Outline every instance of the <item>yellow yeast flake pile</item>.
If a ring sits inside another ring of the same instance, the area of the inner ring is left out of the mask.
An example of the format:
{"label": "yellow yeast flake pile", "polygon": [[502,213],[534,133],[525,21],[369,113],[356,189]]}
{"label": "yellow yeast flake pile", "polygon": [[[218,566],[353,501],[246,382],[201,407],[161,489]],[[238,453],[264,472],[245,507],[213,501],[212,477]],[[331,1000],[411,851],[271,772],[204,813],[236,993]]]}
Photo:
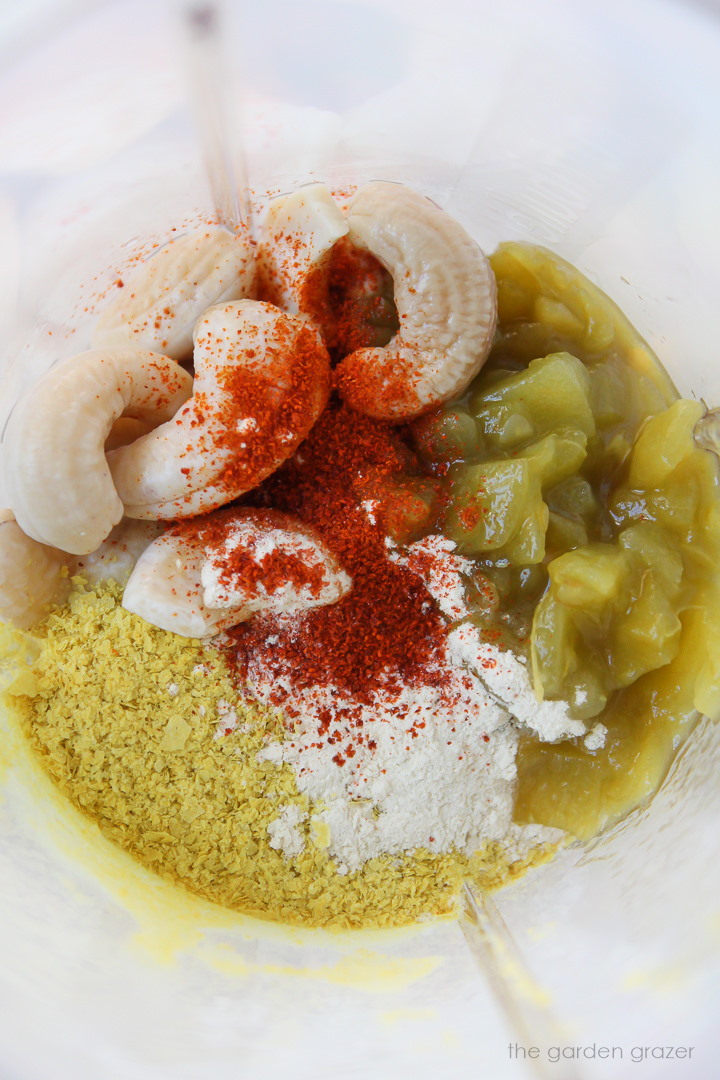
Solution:
{"label": "yellow yeast flake pile", "polygon": [[[120,588],[111,583],[91,590],[77,582],[68,602],[35,631],[42,640],[41,655],[8,693],[45,768],[66,796],[98,825],[103,833],[155,872],[215,902],[246,913],[283,922],[337,927],[388,926],[410,923],[425,915],[452,914],[463,879],[471,875],[492,886],[520,873],[528,862],[508,865],[498,845],[492,843],[471,860],[457,853],[438,855],[423,851],[371,859],[357,873],[340,875],[309,826],[304,827],[305,849],[292,859],[271,848],[268,827],[290,803],[306,813],[314,808],[298,791],[291,767],[256,760],[266,738],[284,738],[282,716],[240,697],[218,652],[198,642],[156,628],[120,607]],[[229,731],[223,724],[233,709],[238,723]]]}

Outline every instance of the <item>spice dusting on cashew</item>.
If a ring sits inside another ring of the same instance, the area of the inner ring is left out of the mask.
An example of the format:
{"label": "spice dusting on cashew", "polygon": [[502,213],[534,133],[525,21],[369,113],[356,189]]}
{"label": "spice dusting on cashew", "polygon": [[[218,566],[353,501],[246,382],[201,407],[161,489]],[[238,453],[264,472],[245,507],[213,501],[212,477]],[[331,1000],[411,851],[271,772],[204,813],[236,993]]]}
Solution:
{"label": "spice dusting on cashew", "polygon": [[195,329],[193,354],[195,374],[192,398],[169,421],[131,444],[110,452],[107,457],[115,486],[125,505],[125,513],[131,517],[171,520],[211,511],[252,489],[293,453],[324,408],[329,394],[329,358],[319,335],[303,321],[261,301],[244,300],[212,307],[202,315]]}
{"label": "spice dusting on cashew", "polygon": [[717,458],[701,404],[680,401],[659,363],[614,305],[570,266],[540,247],[504,244],[489,260],[463,228],[433,202],[400,184],[373,181],[348,197],[315,183],[270,200],[256,238],[209,224],[176,236],[133,269],[124,267],[94,329],[93,349],[56,364],[16,405],[3,440],[9,508],[0,518],[0,617],[10,625],[5,646],[19,677],[5,695],[51,777],[103,832],[153,870],[217,902],[272,919],[332,926],[392,925],[454,912],[463,879],[498,888],[575,836],[590,836],[628,810],[660,783],[694,708],[720,714],[719,582],[702,570],[720,558]]}

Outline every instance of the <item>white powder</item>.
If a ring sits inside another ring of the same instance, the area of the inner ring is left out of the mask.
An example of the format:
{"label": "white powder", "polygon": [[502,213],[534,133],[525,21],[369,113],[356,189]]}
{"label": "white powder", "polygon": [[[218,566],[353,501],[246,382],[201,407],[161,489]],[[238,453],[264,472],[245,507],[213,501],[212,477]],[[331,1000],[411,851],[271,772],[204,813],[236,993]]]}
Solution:
{"label": "white powder", "polygon": [[[505,711],[492,700],[480,682],[458,669],[444,668],[444,688],[428,686],[376,693],[371,704],[362,705],[335,687],[315,687],[304,691],[292,690],[293,712],[297,713],[293,730],[284,742],[270,742],[258,758],[293,766],[299,791],[326,804],[314,819],[330,826],[329,854],[337,859],[342,870],[355,870],[371,857],[383,853],[399,854],[422,846],[439,853],[453,848],[471,854],[487,840],[502,839],[511,820],[517,732]],[[254,697],[270,702],[277,689],[277,676],[269,677],[251,666],[249,681]],[[328,709],[334,716],[328,733],[333,741],[318,738],[318,730]],[[361,727],[363,742],[356,736]]]}
{"label": "white powder", "polygon": [[[457,664],[469,666],[501,704],[507,707],[515,718],[535,732],[546,742],[584,734],[586,729],[583,723],[570,717],[567,704],[563,702],[537,700],[524,659],[482,641],[480,632],[473,624],[467,623],[451,631],[449,638],[451,655]],[[441,535],[431,535],[411,545],[403,555],[393,544],[388,553],[391,560],[405,566],[420,577],[442,613],[452,624],[467,617],[470,613],[466,600],[465,581],[473,572],[473,562],[455,553],[456,543]]]}
{"label": "white powder", "polygon": [[237,433],[241,434],[247,434],[258,429],[258,425],[256,418],[252,417],[246,417],[237,421],[236,428]]}
{"label": "white powder", "polygon": [[592,751],[602,748],[605,744],[605,742],[608,731],[607,727],[598,721],[593,726],[587,734],[583,741],[586,748]]}
{"label": "white powder", "polygon": [[213,738],[216,740],[235,730],[238,724],[238,718],[236,710],[225,699],[219,699],[217,703],[217,712],[219,719]]}
{"label": "white powder", "polygon": [[504,853],[511,864],[527,857],[536,846],[547,843],[557,843],[567,839],[567,834],[559,829],[537,824],[521,825],[512,822],[503,840],[504,844]]}
{"label": "white powder", "polygon": [[449,648],[455,661],[465,665],[479,676],[493,695],[505,705],[518,722],[534,731],[544,741],[553,741],[583,735],[586,730],[584,723],[571,717],[566,703],[557,701],[538,701],[523,659],[482,640],[479,630],[471,622],[454,628],[449,634]]}
{"label": "white powder", "polygon": [[368,521],[373,525],[377,525],[377,512],[380,505],[377,500],[365,499],[360,502],[360,507],[364,512]]}
{"label": "white powder", "polygon": [[388,546],[388,556],[391,561],[404,566],[421,578],[427,590],[436,602],[442,614],[452,623],[467,617],[470,613],[466,599],[464,576],[468,577],[474,569],[471,561],[455,553],[456,543],[441,535],[431,535],[410,545],[403,554],[392,542]]}
{"label": "white powder", "polygon": [[287,857],[294,857],[300,854],[304,848],[304,837],[299,827],[305,820],[307,816],[297,804],[288,804],[281,809],[277,818],[268,825],[267,832],[270,837],[269,846],[277,850],[282,850]]}
{"label": "white powder", "polygon": [[[544,741],[585,735],[585,724],[570,718],[565,703],[537,701],[523,660],[482,641],[477,628],[466,620],[465,582],[474,565],[456,553],[453,541],[433,535],[403,551],[387,542],[388,558],[417,574],[453,629],[449,632],[435,671],[420,686],[395,686],[390,679],[363,702],[333,686],[296,687],[290,662],[277,655],[271,673],[261,659],[250,657],[247,678],[252,696],[270,705],[281,701],[289,723],[289,733],[283,742],[268,741],[258,759],[291,765],[296,775],[298,789],[317,804],[311,824],[329,832],[328,854],[336,859],[340,872],[352,872],[376,855],[408,852],[421,847],[437,853],[455,850],[471,855],[487,841],[505,839],[512,860],[521,858],[537,843],[562,836],[557,830],[515,826],[511,821],[516,773],[515,759],[520,727],[529,727]],[[284,817],[273,825],[273,843],[289,857],[297,853],[297,830]],[[304,615],[285,621],[284,633],[300,627]],[[269,625],[266,645],[275,639]]]}

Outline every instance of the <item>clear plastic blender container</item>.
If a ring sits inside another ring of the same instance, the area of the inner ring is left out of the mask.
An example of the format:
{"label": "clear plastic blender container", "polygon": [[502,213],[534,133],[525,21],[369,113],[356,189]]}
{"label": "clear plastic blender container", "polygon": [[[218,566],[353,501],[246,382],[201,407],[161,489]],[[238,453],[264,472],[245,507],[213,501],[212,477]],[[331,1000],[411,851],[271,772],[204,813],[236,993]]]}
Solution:
{"label": "clear plastic blender container", "polygon": [[[4,719],[0,809],[1,1075],[4,1080],[213,1080],[438,1077],[711,1077],[716,1076],[720,869],[717,846],[719,734],[702,719],[655,798],[590,846],[575,845],[497,896],[476,961],[457,922],[433,922],[405,931],[346,934],[288,931],[248,920],[187,897],[135,865],[58,798]],[[581,5],[561,0],[478,2],[268,0],[263,5],[231,4],[226,11],[230,98],[240,110],[250,187],[261,194],[317,179],[338,187],[372,178],[399,179],[428,194],[465,224],[486,250],[509,238],[539,242],[568,258],[615,299],[656,351],[682,392],[720,404],[715,348],[720,236],[716,179],[720,172],[720,15],[714,7],[645,0]],[[3,329],[2,421],[19,394],[53,362],[87,347],[91,314],[119,268],[151,236],[164,240],[172,227],[212,208],[186,100],[179,7],[122,2],[36,6],[34,18],[8,20],[0,92],[0,317]]]}

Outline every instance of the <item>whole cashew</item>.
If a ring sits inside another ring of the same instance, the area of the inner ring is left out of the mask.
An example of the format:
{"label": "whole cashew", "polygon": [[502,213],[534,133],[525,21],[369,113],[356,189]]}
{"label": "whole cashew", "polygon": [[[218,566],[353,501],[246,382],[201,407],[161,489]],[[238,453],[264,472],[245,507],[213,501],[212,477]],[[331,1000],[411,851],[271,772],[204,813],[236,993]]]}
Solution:
{"label": "whole cashew", "polygon": [[106,453],[121,446],[127,445],[152,430],[152,426],[135,419],[124,416],[115,421],[106,439],[104,448]]}
{"label": "whole cashew", "polygon": [[194,356],[195,376],[193,395],[174,418],[131,444],[111,451],[107,456],[115,486],[129,517],[172,520],[207,512],[225,504],[261,483],[289,457],[308,433],[327,403],[330,383],[329,358],[317,332],[302,318],[285,314],[269,303],[244,300],[214,307],[206,311],[196,327]]}
{"label": "whole cashew", "polygon": [[375,418],[397,422],[413,419],[460,394],[483,366],[492,344],[496,320],[496,288],[493,273],[483,253],[461,226],[429,200],[399,184],[377,181],[363,187],[350,204],[348,219],[350,241],[374,255],[392,275],[400,329],[387,347],[359,349],[345,357],[336,370],[337,388],[351,408]]}
{"label": "whole cashew", "polygon": [[75,558],[72,569],[91,586],[109,580],[113,580],[124,587],[141,554],[164,531],[164,525],[158,522],[123,518],[111,531],[96,550],[88,554]]}
{"label": "whole cashew", "polygon": [[93,338],[95,347],[130,347],[146,349],[180,360],[191,354],[193,328],[201,315],[212,304],[248,296],[252,290],[255,270],[253,247],[247,235],[238,235],[218,226],[208,225],[172,240],[144,263],[122,285],[121,291],[102,313]]}
{"label": "whole cashew", "polygon": [[319,269],[335,242],[348,233],[348,224],[340,209],[327,189],[321,184],[311,184],[271,201],[262,226],[258,255],[259,269],[263,286],[275,303],[285,311],[295,314],[304,311],[303,291],[314,270]]}
{"label": "whole cashew", "polygon": [[286,614],[338,602],[353,584],[315,530],[281,512],[243,508],[227,508],[185,525],[174,526],[150,544],[140,556],[124,591],[122,606],[154,625],[187,637],[205,637],[231,627],[258,613]]}
{"label": "whole cashew", "polygon": [[116,419],[125,414],[153,425],[170,419],[191,394],[192,380],[189,374],[167,357],[133,349],[91,350],[56,365],[16,403],[3,439],[8,500],[22,531],[39,542],[75,554],[87,554],[95,550],[123,516],[123,504],[115,489],[104,452],[104,443]]}
{"label": "whole cashew", "polygon": [[11,511],[0,511],[0,621],[9,622],[19,629],[27,629],[42,619],[54,604],[62,602],[69,588],[70,579],[66,569],[68,560],[65,553],[39,543],[26,535],[17,524]]}

